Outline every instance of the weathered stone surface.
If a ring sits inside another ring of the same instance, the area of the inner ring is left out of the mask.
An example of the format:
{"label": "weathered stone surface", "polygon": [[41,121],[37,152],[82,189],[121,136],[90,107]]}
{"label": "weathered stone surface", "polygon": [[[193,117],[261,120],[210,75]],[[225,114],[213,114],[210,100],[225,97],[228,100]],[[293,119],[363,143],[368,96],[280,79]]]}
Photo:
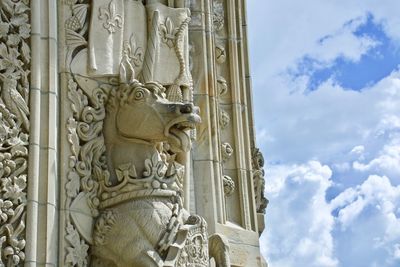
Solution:
{"label": "weathered stone surface", "polygon": [[29,95],[29,72],[31,57],[29,42],[30,35],[29,6],[29,1],[9,1],[5,0],[0,3],[0,130],[0,266],[22,266],[25,259],[26,236],[25,232],[26,224],[25,220],[26,214],[27,195],[28,151],[30,122]]}
{"label": "weathered stone surface", "polygon": [[244,1],[210,0],[30,0],[1,0],[0,8],[0,266],[143,266],[219,266],[265,266],[259,251],[258,235],[261,229],[260,219],[268,202],[263,195],[264,175],[262,157],[255,148],[247,56]]}

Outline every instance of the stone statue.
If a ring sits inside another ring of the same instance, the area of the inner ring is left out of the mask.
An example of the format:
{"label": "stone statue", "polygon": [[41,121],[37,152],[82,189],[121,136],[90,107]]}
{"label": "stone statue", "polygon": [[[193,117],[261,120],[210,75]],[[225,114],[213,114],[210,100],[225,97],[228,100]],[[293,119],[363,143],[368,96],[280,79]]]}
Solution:
{"label": "stone statue", "polygon": [[[191,263],[200,266],[208,266],[208,255],[206,225],[203,219],[197,216],[190,216],[182,206],[182,194],[184,167],[174,160],[172,155],[176,152],[182,152],[190,150],[190,139],[187,130],[195,127],[200,121],[197,108],[192,105],[168,101],[165,96],[165,88],[157,83],[142,84],[135,80],[120,77],[120,85],[117,91],[112,92],[107,104],[103,129],[110,176],[100,183],[100,214],[95,225],[93,253],[97,260],[93,260],[93,266],[136,266],[140,267],[163,266],[186,266]],[[185,243],[196,237],[196,247],[187,252],[193,256],[184,255]]]}
{"label": "stone statue", "polygon": [[[218,235],[213,235],[208,243],[207,225],[204,219],[196,215],[190,215],[183,207],[183,191],[185,172],[185,156],[191,147],[190,131],[200,122],[199,109],[191,103],[192,93],[192,83],[188,65],[188,25],[191,14],[181,1],[152,1],[118,0],[92,0],[87,46],[74,53],[70,66],[73,77],[69,87],[75,115],[70,121],[69,138],[73,151],[80,150],[76,155],[77,161],[72,166],[67,187],[69,197],[71,222],[66,231],[73,237],[77,231],[90,246],[92,267],[114,266],[118,267],[133,266],[138,267],[209,266],[210,253],[218,267],[229,267],[229,246],[226,240]],[[70,252],[82,246],[80,242],[74,244],[67,235],[67,239],[71,244]],[[79,178],[81,182],[79,193],[72,189]],[[70,262],[79,261],[72,258],[75,254],[71,252],[67,257]],[[86,259],[81,259],[82,265],[87,263]]]}

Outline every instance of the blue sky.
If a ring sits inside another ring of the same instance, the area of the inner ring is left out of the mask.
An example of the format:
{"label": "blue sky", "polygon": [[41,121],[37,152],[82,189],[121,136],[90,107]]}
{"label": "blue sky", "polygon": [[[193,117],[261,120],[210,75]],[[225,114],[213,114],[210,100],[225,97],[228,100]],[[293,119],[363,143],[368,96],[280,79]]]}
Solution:
{"label": "blue sky", "polygon": [[266,229],[261,238],[262,252],[271,267],[400,267],[400,29],[400,0],[305,0],[301,1],[279,0],[269,0],[259,1],[247,0],[251,65],[252,74],[257,141],[266,159],[266,196],[271,200],[266,215]]}

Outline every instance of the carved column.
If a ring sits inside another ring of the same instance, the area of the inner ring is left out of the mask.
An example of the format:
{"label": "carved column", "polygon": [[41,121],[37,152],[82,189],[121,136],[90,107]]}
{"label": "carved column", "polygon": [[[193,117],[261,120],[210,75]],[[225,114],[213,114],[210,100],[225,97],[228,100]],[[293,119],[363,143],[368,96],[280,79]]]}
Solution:
{"label": "carved column", "polygon": [[58,110],[57,39],[56,0],[1,0],[0,5],[0,86],[1,93],[0,106],[0,177],[1,181],[0,202],[0,241],[1,247],[0,266],[35,266],[48,264],[57,265],[57,255],[58,225],[58,168],[57,145]]}
{"label": "carved column", "polygon": [[59,88],[57,67],[58,59],[57,22],[57,2],[53,0],[30,0],[30,6],[32,30],[31,39],[32,60],[30,78],[31,82],[30,89],[30,104],[31,110],[30,117],[31,125],[29,163],[27,215],[27,238],[25,266],[58,265],[58,251],[54,248],[58,247],[58,222],[59,218],[58,201],[59,188],[58,171],[59,162],[58,151],[58,117],[59,103],[58,92]]}
{"label": "carved column", "polygon": [[263,191],[263,185],[255,187],[254,173],[261,174],[261,169],[252,164],[252,151],[255,146],[255,141],[251,94],[251,85],[248,62],[245,0],[199,0],[191,1],[192,21],[190,27],[190,40],[191,48],[192,72],[194,83],[194,102],[198,104],[202,111],[202,123],[197,132],[197,142],[192,153],[193,161],[194,200],[195,212],[205,217],[209,223],[211,233],[216,232],[224,235],[229,240],[232,266],[263,266],[264,262],[259,252],[258,234],[263,230],[259,228],[259,221],[263,220],[263,215],[257,215],[256,195]]}

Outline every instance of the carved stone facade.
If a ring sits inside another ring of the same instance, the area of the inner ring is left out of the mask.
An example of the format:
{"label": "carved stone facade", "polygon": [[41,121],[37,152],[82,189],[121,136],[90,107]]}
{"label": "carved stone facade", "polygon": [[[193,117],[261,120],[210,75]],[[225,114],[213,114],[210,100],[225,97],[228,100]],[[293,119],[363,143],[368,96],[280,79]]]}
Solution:
{"label": "carved stone facade", "polygon": [[247,58],[244,0],[30,0],[1,0],[0,8],[0,266],[70,266],[114,267],[136,266],[191,267],[266,266],[259,252],[260,217],[267,204],[263,194],[264,177],[262,157],[256,149],[253,130],[251,94]]}
{"label": "carved stone facade", "polygon": [[0,250],[0,266],[22,266],[25,259],[25,247],[26,243],[25,226],[27,195],[27,187],[29,131],[29,124],[30,110],[28,106],[29,100],[29,73],[31,57],[29,42],[30,34],[29,1],[13,1],[5,0],[0,3],[0,89],[1,93],[0,104]]}

